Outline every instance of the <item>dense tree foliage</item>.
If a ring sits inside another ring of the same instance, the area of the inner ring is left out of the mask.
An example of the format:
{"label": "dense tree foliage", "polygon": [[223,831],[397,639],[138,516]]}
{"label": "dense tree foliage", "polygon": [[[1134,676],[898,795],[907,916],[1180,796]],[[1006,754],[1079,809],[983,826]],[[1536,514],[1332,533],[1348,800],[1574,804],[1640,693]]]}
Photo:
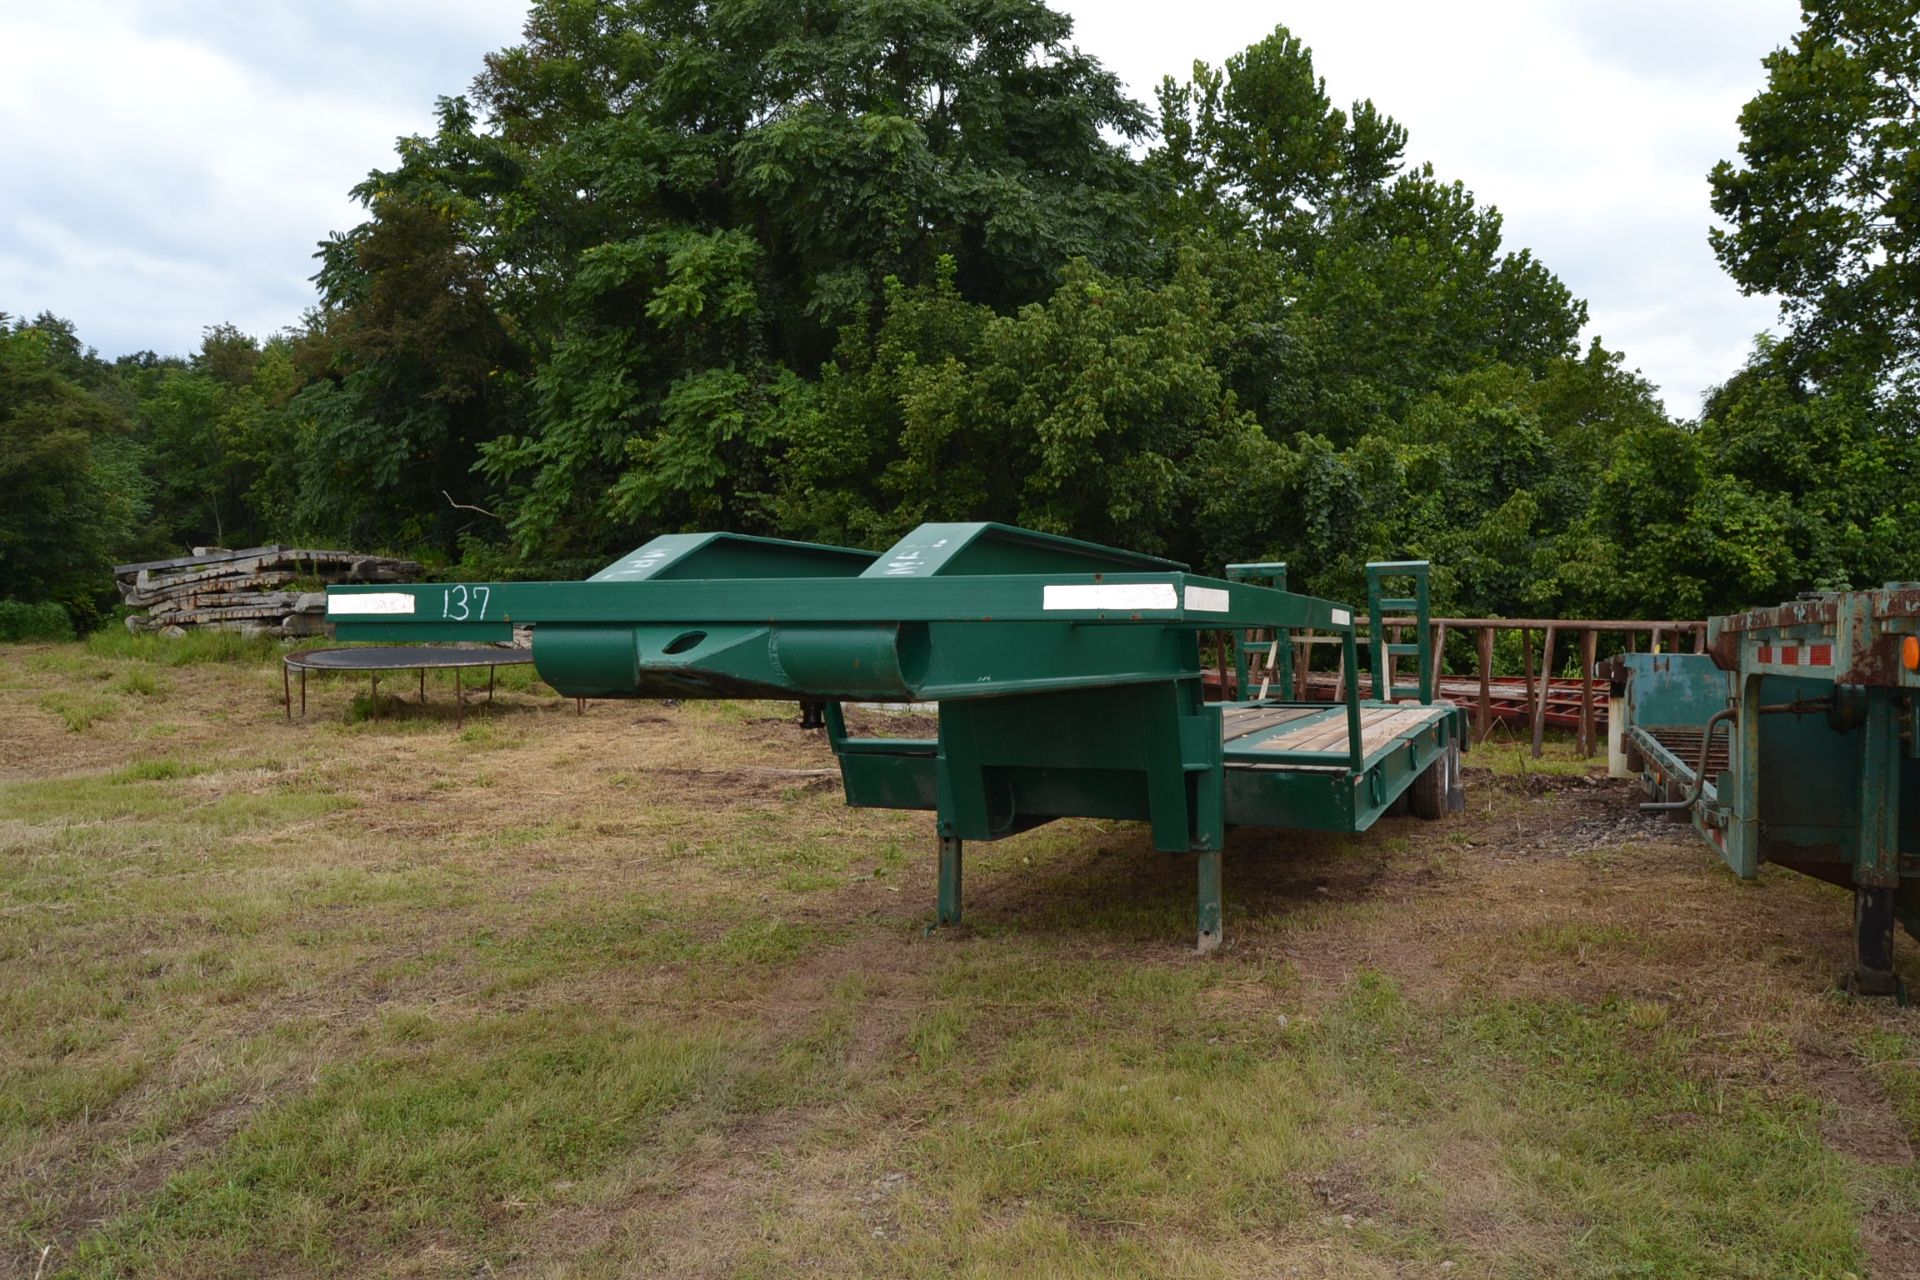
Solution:
{"label": "dense tree foliage", "polygon": [[84,620],[92,619],[115,552],[133,544],[146,511],[147,486],[128,416],[121,407],[85,384],[96,371],[69,327],[47,316],[35,322],[12,321],[0,314],[0,599],[58,602]]}
{"label": "dense tree foliage", "polygon": [[1070,258],[1123,267],[1141,252],[1137,168],[1110,135],[1140,136],[1146,119],[1107,72],[1064,43],[1070,23],[1037,0],[916,0],[910,3],[631,0],[536,6],[523,45],[489,58],[473,102],[443,102],[437,135],[407,142],[399,169],[374,175],[359,190],[373,217],[329,245],[321,281],[336,342],[342,422],[378,424],[370,446],[466,469],[477,454],[521,546],[549,553],[597,551],[661,523],[766,528],[770,465],[842,325],[875,312],[889,279],[918,286],[945,260],[963,297],[1003,310],[1044,296]]}
{"label": "dense tree foliage", "polygon": [[1287,559],[1296,585],[1351,599],[1367,558],[1430,557],[1441,608],[1482,614],[1700,615],[1826,586],[1920,576],[1912,498],[1917,316],[1914,138],[1920,75],[1915,0],[1805,0],[1806,25],[1742,115],[1742,161],[1714,170],[1715,248],[1742,287],[1782,295],[1789,332],[1763,340],[1690,421],[1673,421],[1622,355],[1583,335],[1587,311],[1543,263],[1505,243],[1498,211],[1412,158],[1409,133],[1370,100],[1335,106],[1303,43],[1283,29],[1229,59],[1162,82],[1150,113],[1071,40],[1070,20],[1031,0],[539,0],[520,44],[490,57],[468,96],[440,102],[437,125],[355,189],[367,217],[321,246],[316,310],[266,342],[217,326],[190,358],[98,360],[50,317],[0,329],[0,594],[95,608],[111,556],[199,543],[321,539],[465,560],[489,572],[573,572],[662,531],[713,527],[880,547],[925,519],[998,519],[1162,553],[1211,569],[1234,559]]}
{"label": "dense tree foliage", "polygon": [[1741,163],[1722,162],[1712,173],[1713,208],[1733,225],[1714,233],[1714,246],[1727,270],[1748,291],[1780,295],[1796,344],[1785,355],[1820,374],[1847,372],[1880,376],[1885,390],[1906,396],[1910,413],[1920,401],[1920,105],[1920,0],[1803,0],[1803,27],[1792,45],[1766,58],[1767,86],[1741,113]]}

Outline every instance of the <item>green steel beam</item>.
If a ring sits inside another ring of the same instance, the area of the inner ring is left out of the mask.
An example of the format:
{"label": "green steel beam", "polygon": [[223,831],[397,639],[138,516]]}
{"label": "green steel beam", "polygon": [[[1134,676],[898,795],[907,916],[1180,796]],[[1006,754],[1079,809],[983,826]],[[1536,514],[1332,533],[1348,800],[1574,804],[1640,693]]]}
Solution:
{"label": "green steel beam", "polygon": [[476,583],[329,587],[327,617],[344,640],[378,629],[381,639],[406,633],[433,640],[469,638],[468,627],[585,623],[873,623],[908,619],[925,622],[1155,623],[1189,628],[1304,627],[1340,632],[1354,625],[1351,610],[1329,601],[1183,572],[1162,573],[1050,574],[947,578],[770,579],[564,583]]}

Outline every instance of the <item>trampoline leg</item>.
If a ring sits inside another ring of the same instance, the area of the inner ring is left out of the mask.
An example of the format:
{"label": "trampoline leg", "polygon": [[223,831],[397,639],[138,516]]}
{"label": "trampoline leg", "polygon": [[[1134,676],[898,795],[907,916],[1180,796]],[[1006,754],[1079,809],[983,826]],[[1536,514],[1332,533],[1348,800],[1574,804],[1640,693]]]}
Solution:
{"label": "trampoline leg", "polygon": [[290,674],[289,670],[283,662],[283,705],[286,719],[290,722],[292,718],[291,709],[291,697]]}
{"label": "trampoline leg", "polygon": [[940,837],[938,895],[936,925],[958,925],[962,918],[963,843],[959,838]]}
{"label": "trampoline leg", "polygon": [[373,670],[370,674],[370,715],[377,714],[378,696],[378,672]]}
{"label": "trampoline leg", "polygon": [[464,699],[461,668],[455,667],[457,714],[457,727],[464,727]]}
{"label": "trampoline leg", "polygon": [[1198,851],[1196,855],[1197,879],[1197,953],[1206,954],[1218,948],[1222,940],[1222,918],[1221,851],[1215,849]]}
{"label": "trampoline leg", "polygon": [[494,695],[495,683],[495,679],[497,668],[489,666],[489,679],[487,697],[487,703],[490,708]]}
{"label": "trampoline leg", "polygon": [[304,667],[301,671],[300,684],[300,699],[301,715],[303,719],[307,709],[307,673]]}
{"label": "trampoline leg", "polygon": [[419,670],[419,690],[418,699],[420,703],[424,704],[426,700],[425,691],[425,669],[424,667]]}

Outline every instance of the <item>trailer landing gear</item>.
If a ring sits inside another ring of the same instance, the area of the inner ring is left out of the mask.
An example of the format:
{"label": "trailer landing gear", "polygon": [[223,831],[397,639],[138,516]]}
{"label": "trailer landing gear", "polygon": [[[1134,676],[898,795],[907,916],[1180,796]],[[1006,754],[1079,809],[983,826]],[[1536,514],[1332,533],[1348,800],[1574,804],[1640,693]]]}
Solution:
{"label": "trailer landing gear", "polygon": [[1196,856],[1197,876],[1197,954],[1206,955],[1218,949],[1222,942],[1221,869],[1222,856],[1219,849],[1198,851]]}
{"label": "trailer landing gear", "polygon": [[1895,890],[1883,887],[1857,886],[1854,891],[1854,966],[1843,978],[1842,986],[1851,994],[1865,996],[1895,996],[1903,1005],[1907,1002],[1904,985],[1893,969],[1895,914],[1894,910]]}

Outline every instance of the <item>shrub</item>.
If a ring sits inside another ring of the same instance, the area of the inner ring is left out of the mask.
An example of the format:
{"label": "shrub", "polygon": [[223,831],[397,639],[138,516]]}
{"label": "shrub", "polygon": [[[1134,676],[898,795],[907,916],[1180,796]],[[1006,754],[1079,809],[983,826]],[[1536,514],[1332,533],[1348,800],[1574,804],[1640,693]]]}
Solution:
{"label": "shrub", "polygon": [[0,600],[0,642],[67,641],[76,638],[72,621],[64,606],[50,602],[31,604],[13,600]]}

